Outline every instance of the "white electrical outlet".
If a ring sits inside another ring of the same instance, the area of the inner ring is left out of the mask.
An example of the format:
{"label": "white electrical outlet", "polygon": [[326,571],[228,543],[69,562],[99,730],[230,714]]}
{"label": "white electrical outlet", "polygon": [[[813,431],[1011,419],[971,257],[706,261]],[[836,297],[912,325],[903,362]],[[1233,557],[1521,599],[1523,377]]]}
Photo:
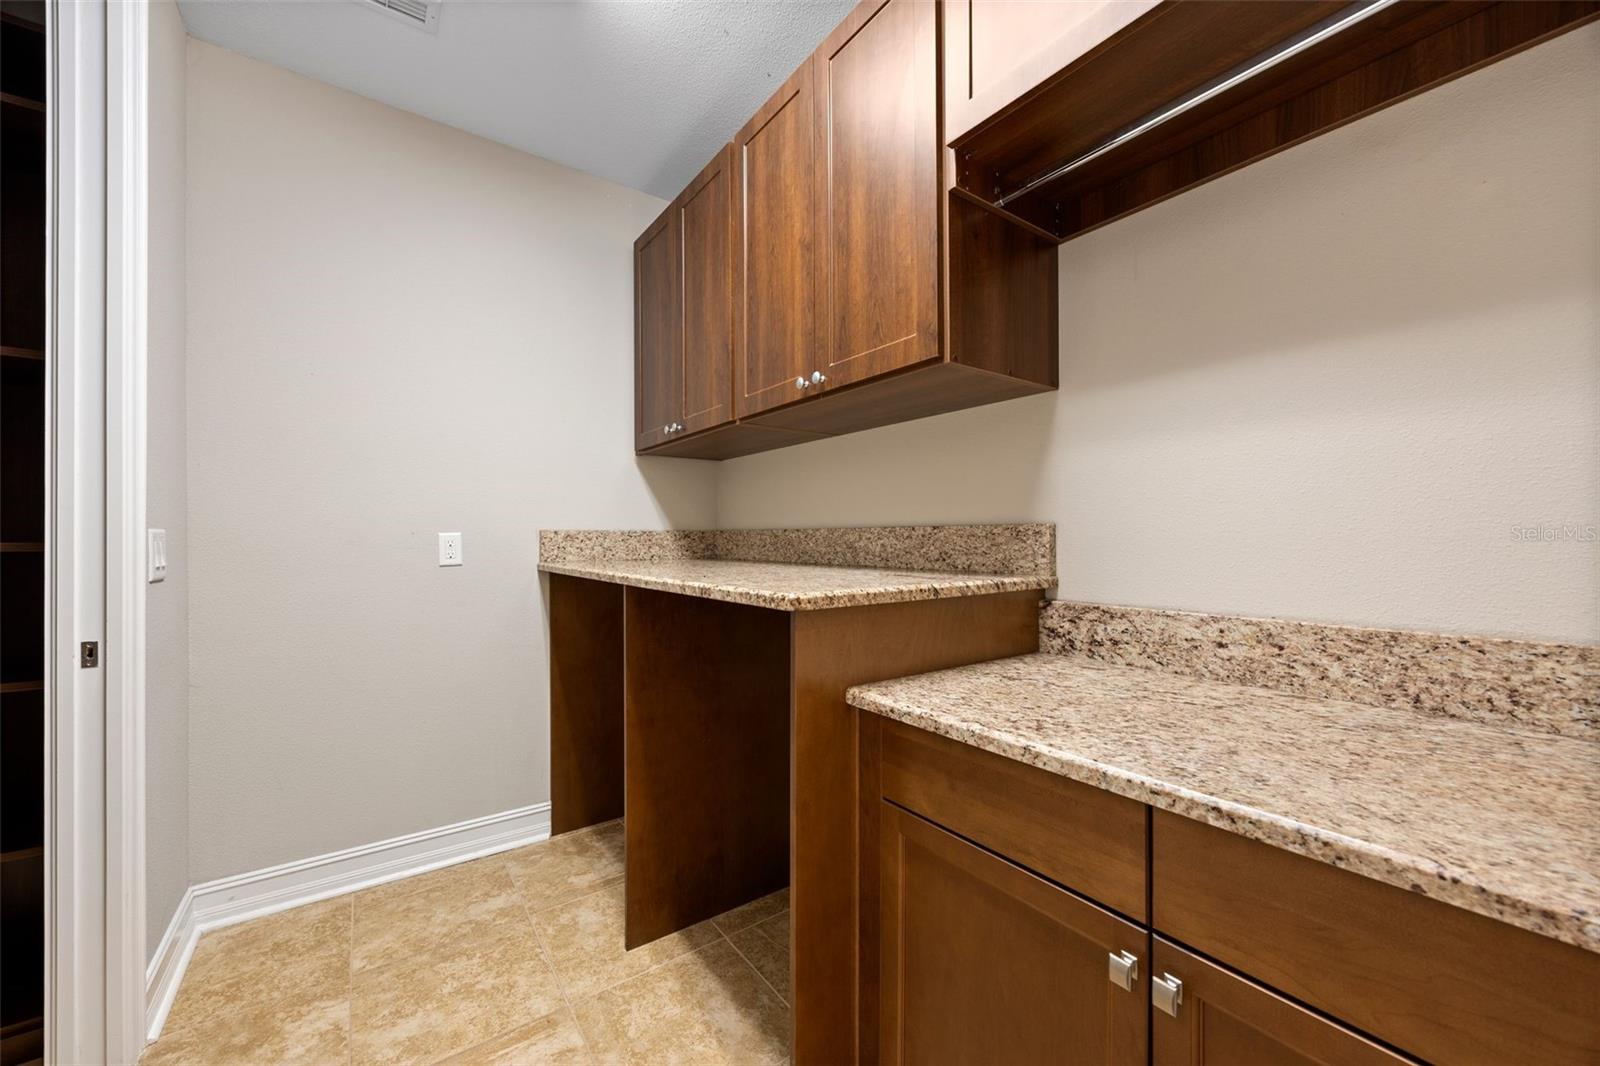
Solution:
{"label": "white electrical outlet", "polygon": [[149,528],[147,532],[147,583],[156,583],[164,581],[167,571],[167,538],[165,529]]}
{"label": "white electrical outlet", "polygon": [[442,567],[449,566],[460,566],[463,562],[463,540],[461,532],[440,532],[438,536],[438,565]]}

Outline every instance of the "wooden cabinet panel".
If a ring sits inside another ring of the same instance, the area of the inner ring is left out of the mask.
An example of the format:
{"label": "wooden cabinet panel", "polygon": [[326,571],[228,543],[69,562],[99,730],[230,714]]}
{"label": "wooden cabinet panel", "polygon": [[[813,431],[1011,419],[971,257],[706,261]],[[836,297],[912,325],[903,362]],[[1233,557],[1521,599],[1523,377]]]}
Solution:
{"label": "wooden cabinet panel", "polygon": [[1152,822],[1152,924],[1161,932],[1407,1052],[1434,1061],[1458,1063],[1539,1062],[1549,1064],[1600,1061],[1600,1012],[1595,1011],[1595,989],[1600,986],[1600,956],[1339,868],[1158,810]]}
{"label": "wooden cabinet panel", "polygon": [[1234,1066],[1351,1066],[1401,1064],[1409,1060],[1246,979],[1183,950],[1159,937],[1154,938],[1152,979],[1176,978],[1181,984],[1181,997],[1172,1014],[1161,1008],[1151,1010],[1151,1042],[1155,1066],[1199,1066],[1219,1062]]}
{"label": "wooden cabinet panel", "polygon": [[818,148],[821,154],[821,267],[823,290],[825,387],[829,389],[940,356],[938,328],[939,202],[937,107],[936,7],[925,0],[888,0],[859,7],[825,41],[814,56]]}
{"label": "wooden cabinet panel", "polygon": [[674,205],[681,242],[682,300],[682,435],[726,423],[732,418],[732,349],[733,283],[732,261],[733,243],[731,147],[724,149],[681,194]]}
{"label": "wooden cabinet panel", "polygon": [[886,720],[881,737],[881,795],[1139,921],[1146,917],[1147,808],[1142,804],[907,725]]}
{"label": "wooden cabinet panel", "polygon": [[[881,1056],[883,1063],[1030,1063],[1055,1062],[1142,1064],[1147,1061],[1148,935],[1145,931],[884,801],[881,805]],[[1126,951],[1139,961],[1130,988],[1124,989],[1110,979],[1110,958]]]}
{"label": "wooden cabinet panel", "polygon": [[668,426],[678,420],[682,410],[682,379],[680,313],[680,268],[675,210],[670,207],[635,241],[634,258],[635,299],[636,417],[636,448],[645,448],[669,438]]}
{"label": "wooden cabinet panel", "polygon": [[811,63],[803,64],[735,137],[733,148],[739,206],[736,216],[735,405],[741,417],[804,397],[795,380],[814,369],[817,348],[816,337],[817,274],[814,239],[817,179]]}
{"label": "wooden cabinet panel", "polygon": [[951,142],[1020,98],[1154,7],[1159,0],[946,0],[944,5],[945,139]]}

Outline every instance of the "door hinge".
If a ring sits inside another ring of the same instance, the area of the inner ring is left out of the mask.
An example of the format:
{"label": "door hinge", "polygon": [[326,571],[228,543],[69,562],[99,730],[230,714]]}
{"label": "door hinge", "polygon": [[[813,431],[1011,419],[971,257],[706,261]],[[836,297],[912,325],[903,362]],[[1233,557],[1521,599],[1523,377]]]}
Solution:
{"label": "door hinge", "polygon": [[85,641],[80,644],[80,668],[97,668],[99,664],[99,643],[95,641]]}

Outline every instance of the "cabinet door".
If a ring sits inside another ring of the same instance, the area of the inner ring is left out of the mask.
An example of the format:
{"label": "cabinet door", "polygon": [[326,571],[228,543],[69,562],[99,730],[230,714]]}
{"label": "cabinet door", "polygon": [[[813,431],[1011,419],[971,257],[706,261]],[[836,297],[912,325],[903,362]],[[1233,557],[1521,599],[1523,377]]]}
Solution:
{"label": "cabinet door", "polygon": [[731,148],[724,148],[682,193],[674,205],[682,247],[682,429],[677,436],[717,426],[732,419],[733,266]]}
{"label": "cabinet door", "polygon": [[[1134,925],[887,802],[881,802],[880,1037],[883,1063],[1039,1063],[1052,1062],[1145,1064],[1147,1051],[1148,933]],[[1111,960],[1124,951],[1138,960],[1126,989],[1113,982]]]}
{"label": "cabinet door", "polygon": [[937,116],[936,5],[925,0],[889,0],[856,8],[814,54],[818,138],[822,167],[821,265],[825,341],[819,352],[829,389],[939,356],[938,263],[939,144]]}
{"label": "cabinet door", "polygon": [[735,377],[737,414],[742,417],[802,398],[807,394],[795,381],[815,368],[817,280],[815,252],[816,151],[810,62],[798,69],[735,137],[733,159],[738,193],[735,301]]}
{"label": "cabinet door", "polygon": [[1158,5],[1158,0],[945,0],[944,10],[945,89],[945,140],[953,142]]}
{"label": "cabinet door", "polygon": [[678,241],[675,210],[670,207],[634,243],[636,383],[636,450],[659,444],[673,434],[669,429],[682,415],[681,316]]}
{"label": "cabinet door", "polygon": [[[1151,974],[1158,987],[1150,1019],[1155,1066],[1202,1066],[1207,1063],[1226,1063],[1232,1066],[1334,1066],[1370,1064],[1398,1064],[1410,1061],[1315,1013],[1156,936]],[[1177,987],[1177,1003],[1165,992]]]}

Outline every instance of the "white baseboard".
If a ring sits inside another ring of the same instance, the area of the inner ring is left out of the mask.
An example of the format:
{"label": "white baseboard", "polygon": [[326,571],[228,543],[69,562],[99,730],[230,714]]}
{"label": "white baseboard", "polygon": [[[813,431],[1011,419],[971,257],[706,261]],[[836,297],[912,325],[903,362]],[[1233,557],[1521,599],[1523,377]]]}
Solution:
{"label": "white baseboard", "polygon": [[153,1042],[159,1035],[200,935],[207,931],[543,840],[550,834],[550,804],[546,802],[192,886],[183,896],[147,970],[146,1001],[147,1039]]}

